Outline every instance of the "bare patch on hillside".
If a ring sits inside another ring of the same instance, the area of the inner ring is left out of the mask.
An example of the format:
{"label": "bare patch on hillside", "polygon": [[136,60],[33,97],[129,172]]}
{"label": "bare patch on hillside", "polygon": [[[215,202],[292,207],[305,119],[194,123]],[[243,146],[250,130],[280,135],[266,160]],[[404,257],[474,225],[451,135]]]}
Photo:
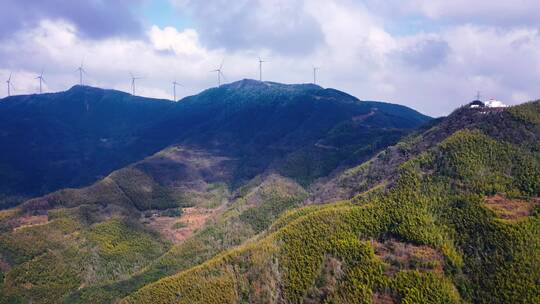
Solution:
{"label": "bare patch on hillside", "polygon": [[7,262],[3,260],[2,256],[0,254],[0,271],[4,273],[6,273],[10,271],[11,267]]}
{"label": "bare patch on hillside", "polygon": [[15,230],[33,226],[42,225],[48,223],[48,215],[25,215],[18,218],[17,218],[14,229]]}
{"label": "bare patch on hillside", "polygon": [[386,293],[374,293],[373,296],[373,304],[394,304],[399,302],[391,295]]}
{"label": "bare patch on hillside", "polygon": [[496,194],[496,195],[486,198],[485,202],[485,206],[496,214],[500,218],[508,220],[515,220],[529,216],[531,212],[536,205],[540,204],[540,198],[536,198],[528,201],[524,200],[514,199],[510,199],[500,194]]}
{"label": "bare patch on hillside", "polygon": [[179,217],[157,216],[152,216],[145,224],[161,234],[164,238],[169,240],[175,244],[180,244],[192,235],[197,230],[203,227],[206,222],[211,218],[214,218],[223,208],[210,209],[195,207],[191,207],[189,208],[183,208],[183,214]]}
{"label": "bare patch on hillside", "polygon": [[321,303],[325,301],[329,296],[335,293],[338,287],[338,283],[344,273],[342,269],[342,262],[335,258],[330,256],[326,256],[321,268],[319,276],[316,281],[314,286],[309,290],[304,300],[304,304],[310,304]]}
{"label": "bare patch on hillside", "polygon": [[322,144],[320,141],[319,141],[314,144],[315,147],[327,150],[340,150],[336,147]]}
{"label": "bare patch on hillside", "polygon": [[18,211],[17,209],[9,209],[5,210],[0,210],[0,221],[2,221],[10,218],[16,215]]}
{"label": "bare patch on hillside", "polygon": [[365,121],[368,118],[374,115],[375,115],[378,110],[377,108],[372,108],[370,112],[366,114],[362,115],[360,115],[352,117],[352,120],[355,122],[361,122]]}
{"label": "bare patch on hillside", "polygon": [[385,271],[385,275],[392,275],[403,269],[414,269],[426,271],[432,271],[438,273],[442,273],[444,264],[442,255],[436,250],[428,246],[419,246],[390,239],[383,242],[373,240],[371,243],[375,251],[375,255],[387,264]]}

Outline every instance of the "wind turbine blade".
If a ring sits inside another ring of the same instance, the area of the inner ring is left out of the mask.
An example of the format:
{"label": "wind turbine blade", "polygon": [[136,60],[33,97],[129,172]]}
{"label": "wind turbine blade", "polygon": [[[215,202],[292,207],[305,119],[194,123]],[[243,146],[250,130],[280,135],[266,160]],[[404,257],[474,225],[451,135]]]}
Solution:
{"label": "wind turbine blade", "polygon": [[224,58],[223,58],[219,68],[220,71],[223,67],[224,63]]}
{"label": "wind turbine blade", "polygon": [[12,77],[12,73],[10,73],[10,75],[8,79],[8,82],[10,82]]}
{"label": "wind turbine blade", "polygon": [[227,80],[226,76],[220,71],[219,72],[221,76],[224,80]]}

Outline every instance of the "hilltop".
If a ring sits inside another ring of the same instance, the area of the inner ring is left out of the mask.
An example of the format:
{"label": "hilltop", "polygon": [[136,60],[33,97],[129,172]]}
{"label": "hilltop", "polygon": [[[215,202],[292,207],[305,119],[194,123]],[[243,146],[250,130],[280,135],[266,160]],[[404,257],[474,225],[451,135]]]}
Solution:
{"label": "hilltop", "polygon": [[101,89],[84,86],[76,86],[67,91],[58,93],[8,97],[0,101],[0,145],[3,151],[0,155],[0,206],[15,205],[26,199],[66,187],[75,187],[91,183],[114,170],[141,159],[164,148],[168,143],[149,137],[141,137],[138,132],[159,121],[174,106],[171,102],[137,97],[118,91]]}

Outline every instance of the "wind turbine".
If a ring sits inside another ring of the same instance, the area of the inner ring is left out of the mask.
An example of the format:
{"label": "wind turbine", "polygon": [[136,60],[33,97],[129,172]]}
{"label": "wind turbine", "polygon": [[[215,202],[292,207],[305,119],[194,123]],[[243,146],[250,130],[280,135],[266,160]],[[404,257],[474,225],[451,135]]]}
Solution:
{"label": "wind turbine", "polygon": [[259,58],[259,68],[260,80],[262,83],[262,64],[266,62],[269,62],[262,59],[261,58],[260,56]]}
{"label": "wind turbine", "polygon": [[83,73],[86,74],[87,74],[86,70],[83,67],[83,62],[85,61],[81,61],[81,65],[75,70],[79,72],[80,80],[80,85],[83,86]]}
{"label": "wind turbine", "polygon": [[321,69],[318,67],[313,67],[313,83],[316,84],[317,84],[317,71]]}
{"label": "wind turbine", "polygon": [[173,100],[176,101],[177,101],[176,98],[176,86],[180,86],[183,87],[183,85],[179,83],[176,80],[172,82],[173,88]]}
{"label": "wind turbine", "polygon": [[39,93],[42,94],[42,83],[45,83],[45,81],[43,77],[43,70],[42,68],[41,74],[34,79],[39,79]]}
{"label": "wind turbine", "polygon": [[10,73],[10,75],[7,81],[6,80],[7,86],[8,97],[11,96],[11,90],[12,86],[11,81],[12,73]]}
{"label": "wind turbine", "polygon": [[132,91],[132,95],[135,95],[135,81],[138,79],[142,79],[142,77],[135,77],[130,71],[131,81]]}
{"label": "wind turbine", "polygon": [[221,85],[221,77],[222,75],[225,79],[224,73],[223,75],[222,70],[224,62],[223,60],[221,64],[217,69],[211,71],[211,72],[215,72],[217,73],[218,83],[218,87],[222,86]]}
{"label": "wind turbine", "polygon": [[479,100],[480,101],[482,96],[481,95],[480,91],[477,91],[476,100]]}

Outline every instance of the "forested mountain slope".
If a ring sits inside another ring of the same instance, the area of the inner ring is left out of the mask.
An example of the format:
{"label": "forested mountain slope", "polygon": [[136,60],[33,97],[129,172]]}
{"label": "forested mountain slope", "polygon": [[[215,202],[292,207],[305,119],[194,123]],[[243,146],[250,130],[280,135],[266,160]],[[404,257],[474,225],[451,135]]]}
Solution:
{"label": "forested mountain slope", "polygon": [[[360,101],[345,93],[312,85],[291,85],[245,80],[205,91],[176,103],[136,98],[122,93],[85,87],[75,87],[69,91],[55,95],[20,97],[0,103],[5,113],[18,113],[19,120],[32,125],[30,117],[39,117],[46,121],[23,138],[44,142],[43,146],[29,144],[32,149],[19,155],[43,155],[41,159],[28,159],[35,168],[42,166],[43,177],[54,181],[55,174],[68,174],[65,181],[76,184],[79,177],[95,180],[97,172],[104,175],[89,186],[66,188],[27,200],[15,208],[0,211],[0,274],[3,278],[0,301],[10,302],[56,303],[60,301],[68,303],[112,303],[157,280],[195,266],[265,231],[281,213],[304,204],[309,194],[305,188],[318,178],[362,162],[411,132],[429,118],[405,107],[384,103]],[[15,161],[11,157],[19,157],[16,150],[27,146],[19,142],[7,155],[5,162],[18,167],[19,178],[35,178],[32,171],[25,171],[23,160]],[[123,154],[133,162],[109,173],[101,165],[113,156],[123,161]],[[87,154],[78,154],[85,148],[72,140],[82,134],[90,138]],[[15,179],[13,184],[5,184],[4,199],[10,197],[22,180]],[[2,140],[16,142],[15,129],[7,129]],[[58,148],[47,146],[47,135],[56,135]],[[91,124],[100,124],[101,115],[112,119],[94,130]],[[90,161],[91,168],[85,173],[80,157]],[[62,115],[52,112],[63,106],[72,109]],[[53,187],[38,182],[41,192]],[[49,170],[51,158],[56,158],[54,170]],[[48,126],[54,122],[61,126],[51,131]],[[4,170],[5,177],[14,174],[14,170]],[[26,196],[35,190],[23,188]]]}
{"label": "forested mountain slope", "polygon": [[[426,143],[418,155],[411,155],[394,170],[397,176],[375,177],[389,182],[383,186],[370,187],[352,200],[333,204],[315,205],[293,210],[280,217],[268,230],[235,249],[227,251],[200,265],[148,285],[124,299],[122,303],[144,303],[148,301],[159,303],[302,303],[348,303],[352,302],[399,303],[535,303],[540,301],[540,160],[538,140],[540,133],[540,101],[503,110],[485,111],[463,108],[426,131],[400,144],[412,150],[409,143]],[[386,161],[379,157],[355,170],[360,171]],[[391,157],[386,159],[390,167],[395,160]],[[373,167],[370,172],[384,172]]]}
{"label": "forested mountain slope", "polygon": [[342,92],[313,85],[288,85],[250,80],[244,80],[208,90],[175,103],[169,101],[138,97],[116,91],[80,86],[59,93],[8,97],[0,101],[0,208],[14,206],[29,198],[39,196],[62,188],[87,186],[117,170],[151,155],[173,144],[179,144],[237,159],[239,165],[232,178],[235,185],[240,185],[272,166],[306,185],[341,165],[361,161],[381,149],[396,142],[404,135],[430,119],[426,116],[403,106],[373,102],[363,102]]}

